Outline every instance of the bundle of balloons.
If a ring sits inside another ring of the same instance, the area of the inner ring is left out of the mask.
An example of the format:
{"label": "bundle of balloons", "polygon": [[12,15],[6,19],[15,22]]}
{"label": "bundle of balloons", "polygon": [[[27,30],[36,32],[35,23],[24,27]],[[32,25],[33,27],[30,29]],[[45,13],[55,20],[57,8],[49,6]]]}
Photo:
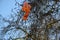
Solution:
{"label": "bundle of balloons", "polygon": [[28,20],[27,19],[31,10],[31,5],[27,3],[29,2],[24,2],[23,4],[22,11],[26,12],[25,13],[22,19],[24,20]]}

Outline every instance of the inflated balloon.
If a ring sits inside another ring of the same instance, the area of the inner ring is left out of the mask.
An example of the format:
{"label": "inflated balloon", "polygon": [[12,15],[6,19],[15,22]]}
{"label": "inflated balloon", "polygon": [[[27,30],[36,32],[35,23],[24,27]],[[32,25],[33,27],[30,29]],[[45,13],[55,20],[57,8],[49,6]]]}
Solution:
{"label": "inflated balloon", "polygon": [[30,12],[31,6],[26,2],[24,2],[22,9],[22,11],[26,12],[25,13],[23,17],[23,20],[27,20],[28,16]]}

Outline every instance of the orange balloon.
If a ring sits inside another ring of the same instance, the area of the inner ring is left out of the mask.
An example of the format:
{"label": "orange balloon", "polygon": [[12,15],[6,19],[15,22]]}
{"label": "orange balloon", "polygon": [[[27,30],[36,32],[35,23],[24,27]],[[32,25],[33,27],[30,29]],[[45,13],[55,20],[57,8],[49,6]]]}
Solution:
{"label": "orange balloon", "polygon": [[22,9],[22,11],[26,12],[25,13],[23,17],[23,20],[26,20],[30,12],[31,6],[26,2],[24,2]]}
{"label": "orange balloon", "polygon": [[27,17],[23,17],[23,20],[27,20]]}
{"label": "orange balloon", "polygon": [[25,14],[24,13],[23,20],[27,20],[29,13]]}

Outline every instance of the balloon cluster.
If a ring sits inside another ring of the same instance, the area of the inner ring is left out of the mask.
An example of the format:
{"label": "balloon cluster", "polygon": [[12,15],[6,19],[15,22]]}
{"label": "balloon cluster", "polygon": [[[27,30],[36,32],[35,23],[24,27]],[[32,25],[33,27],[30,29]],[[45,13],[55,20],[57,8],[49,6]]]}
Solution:
{"label": "balloon cluster", "polygon": [[27,3],[29,2],[24,2],[22,9],[22,11],[26,12],[25,13],[23,17],[23,20],[27,20],[28,16],[30,12],[31,6],[31,5]]}

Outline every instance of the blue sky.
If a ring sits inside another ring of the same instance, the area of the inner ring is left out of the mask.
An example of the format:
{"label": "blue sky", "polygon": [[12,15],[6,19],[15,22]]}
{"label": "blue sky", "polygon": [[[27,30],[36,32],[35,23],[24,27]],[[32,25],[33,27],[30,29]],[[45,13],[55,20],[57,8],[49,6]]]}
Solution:
{"label": "blue sky", "polygon": [[11,8],[12,10],[15,6],[15,1],[13,0],[14,1],[10,0],[1,0],[0,3],[0,14],[4,17],[6,17],[10,15],[11,11]]}
{"label": "blue sky", "polygon": [[[7,17],[10,16],[11,12],[11,8],[12,10],[15,6],[15,0],[0,0],[0,13],[3,17]],[[16,0],[21,3],[25,0]]]}

